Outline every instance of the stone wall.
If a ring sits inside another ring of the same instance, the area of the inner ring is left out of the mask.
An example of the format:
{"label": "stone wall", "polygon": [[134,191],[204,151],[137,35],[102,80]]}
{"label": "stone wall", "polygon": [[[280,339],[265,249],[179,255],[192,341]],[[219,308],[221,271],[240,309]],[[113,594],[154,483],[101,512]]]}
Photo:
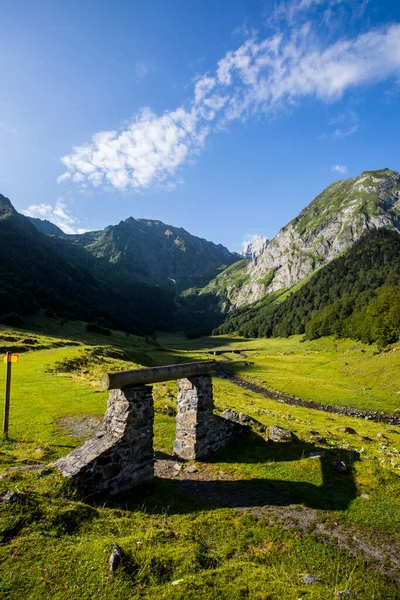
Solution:
{"label": "stone wall", "polygon": [[218,449],[228,444],[232,438],[244,430],[242,426],[213,414],[214,406],[212,380],[210,376],[204,375],[178,380],[178,410],[176,420],[176,439],[174,443],[174,454],[186,460],[207,457]]}
{"label": "stone wall", "polygon": [[72,479],[79,490],[86,493],[94,493],[105,490],[113,494],[129,489],[139,484],[150,480],[154,478],[153,433],[154,409],[153,403],[152,386],[138,386],[111,391],[103,425],[104,430],[97,438],[88,440],[85,444],[77,448],[73,452],[57,461],[56,466],[65,476]]}
{"label": "stone wall", "polygon": [[[151,481],[154,476],[153,432],[154,412],[152,386],[135,386],[111,391],[101,433],[56,462],[56,465],[65,477],[69,477],[83,494],[90,494],[104,491],[114,494],[130,489],[141,483]],[[178,380],[178,410],[176,420],[176,439],[174,445],[174,454],[186,460],[205,458],[228,443],[236,435],[248,428],[244,426],[213,414],[214,407],[212,381],[211,376],[203,375]]]}

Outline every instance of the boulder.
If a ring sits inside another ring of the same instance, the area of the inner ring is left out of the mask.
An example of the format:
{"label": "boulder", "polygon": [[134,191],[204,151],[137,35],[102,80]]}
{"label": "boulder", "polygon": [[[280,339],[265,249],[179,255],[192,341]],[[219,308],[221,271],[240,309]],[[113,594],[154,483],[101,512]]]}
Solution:
{"label": "boulder", "polygon": [[185,468],[185,471],[189,473],[196,473],[197,471],[196,467],[192,466],[189,466]]}
{"label": "boulder", "polygon": [[336,429],[337,431],[346,433],[351,434],[353,435],[357,433],[354,429],[350,427],[346,427],[340,426],[341,427],[336,427]]}
{"label": "boulder", "polygon": [[26,500],[19,494],[13,491],[9,490],[4,492],[0,495],[0,502],[2,502],[10,504],[12,503],[24,505],[26,504]]}
{"label": "boulder", "polygon": [[291,431],[277,426],[271,426],[268,430],[268,438],[275,442],[281,441],[290,442],[297,441],[298,437]]}
{"label": "boulder", "polygon": [[332,464],[333,467],[337,472],[344,473],[349,471],[347,464],[343,461],[333,461]]}
{"label": "boulder", "polygon": [[258,429],[260,431],[265,431],[265,425],[260,422],[252,417],[243,413],[230,409],[226,409],[220,416],[225,419],[238,423],[241,425],[246,425],[250,427]]}
{"label": "boulder", "polygon": [[108,562],[110,575],[112,573],[121,566],[122,566],[123,562],[123,551],[121,547],[117,544],[113,543],[112,547],[112,551],[111,553]]}
{"label": "boulder", "polygon": [[306,574],[302,579],[302,583],[308,585],[314,584],[321,580],[320,579],[309,574]]}

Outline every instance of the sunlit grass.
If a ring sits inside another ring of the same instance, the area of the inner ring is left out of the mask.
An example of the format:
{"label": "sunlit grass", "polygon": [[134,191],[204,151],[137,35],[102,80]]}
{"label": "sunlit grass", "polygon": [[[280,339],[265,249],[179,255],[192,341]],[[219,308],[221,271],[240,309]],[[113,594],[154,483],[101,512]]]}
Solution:
{"label": "sunlit grass", "polygon": [[[0,596],[6,598],[108,599],[143,598],[227,599],[246,598],[282,600],[335,598],[336,591],[349,589],[355,598],[394,600],[398,597],[398,586],[362,558],[356,559],[318,533],[319,525],[348,532],[349,540],[362,536],[372,546],[378,539],[392,549],[400,545],[399,427],[282,404],[238,387],[224,379],[213,378],[216,412],[230,407],[252,416],[267,426],[278,425],[296,432],[299,443],[266,445],[262,433],[239,439],[206,461],[195,463],[200,476],[195,488],[177,489],[175,480],[161,480],[115,499],[79,500],[60,475],[10,471],[0,481],[0,490],[15,489],[26,499],[26,505],[0,505],[0,530],[15,531],[14,538],[0,546]],[[335,397],[365,408],[366,398],[372,398],[379,410],[386,410],[386,395],[395,407],[398,379],[396,347],[384,354],[350,341],[323,340],[304,344],[297,337],[286,340],[247,340],[223,337],[187,341],[182,336],[158,335],[158,343],[115,332],[109,337],[88,335],[83,324],[48,321],[41,319],[31,327],[40,325],[45,335],[31,332],[48,349],[21,353],[20,362],[14,365],[9,439],[0,445],[0,470],[32,463],[46,463],[72,450],[85,436],[74,436],[62,423],[66,416],[78,422],[87,417],[102,419],[108,395],[98,389],[98,377],[102,371],[218,357],[207,351],[215,347],[242,348],[245,356],[225,354],[241,377],[253,378],[260,384],[302,397],[332,403]],[[176,381],[153,385],[155,408],[154,449],[163,455],[171,455],[175,432]],[[126,354],[104,355],[64,373],[56,366],[75,359],[98,345],[116,347]],[[110,578],[106,567],[112,541],[123,547],[127,558],[126,567]],[[239,491],[254,508],[253,513],[225,507]],[[219,501],[198,492],[207,483],[201,480],[204,471],[220,490]],[[337,474],[332,468],[332,459],[346,459],[352,474]],[[27,338],[27,331],[3,329],[3,337]],[[309,587],[302,583],[303,575],[311,573],[319,580]],[[309,458],[310,451],[317,449],[327,452],[323,458]],[[68,334],[78,346],[56,347],[60,341],[69,341]],[[304,514],[311,521],[304,532],[299,525]],[[348,435],[336,427],[352,427],[357,433]],[[283,506],[274,507],[274,498],[284,499]],[[291,516],[286,516],[285,502],[291,506]],[[315,432],[327,442],[315,442]],[[5,381],[1,371],[0,388]]]}

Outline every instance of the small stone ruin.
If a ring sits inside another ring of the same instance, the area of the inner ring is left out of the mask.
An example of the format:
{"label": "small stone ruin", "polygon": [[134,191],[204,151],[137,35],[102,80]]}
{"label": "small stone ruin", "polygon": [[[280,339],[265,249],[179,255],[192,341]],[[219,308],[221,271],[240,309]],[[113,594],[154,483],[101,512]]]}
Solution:
{"label": "small stone ruin", "polygon": [[154,476],[153,430],[154,414],[152,387],[143,383],[165,381],[180,375],[188,375],[178,379],[178,406],[176,420],[176,438],[174,444],[174,454],[182,459],[189,460],[204,458],[230,442],[233,437],[243,432],[247,427],[214,414],[214,405],[211,373],[215,371],[215,363],[204,362],[147,369],[106,375],[102,389],[115,388],[123,383],[132,383],[119,389],[111,389],[103,424],[103,430],[92,439],[57,461],[56,465],[65,477],[70,478],[81,492],[88,494],[103,491],[114,494],[130,489],[142,483],[151,481]]}
{"label": "small stone ruin", "polygon": [[95,439],[90,439],[85,443],[57,461],[56,465],[63,475],[72,479],[77,488],[83,492],[88,493],[105,490],[113,494],[133,487],[139,483],[151,480],[154,476],[153,459],[153,428],[154,412],[152,390],[152,386],[139,386],[116,390],[111,390],[103,424],[103,430]]}
{"label": "small stone ruin", "polygon": [[178,403],[176,421],[176,438],[174,444],[174,454],[182,459],[193,460],[206,457],[213,453],[220,448],[228,444],[232,437],[242,432],[243,428],[238,424],[214,414],[214,406],[212,380],[211,376],[198,376],[178,380]]}

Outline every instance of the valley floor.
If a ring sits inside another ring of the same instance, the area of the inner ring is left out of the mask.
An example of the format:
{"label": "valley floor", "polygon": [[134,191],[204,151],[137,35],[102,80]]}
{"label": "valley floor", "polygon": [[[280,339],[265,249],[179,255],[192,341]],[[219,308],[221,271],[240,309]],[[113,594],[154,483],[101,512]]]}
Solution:
{"label": "valley floor", "polygon": [[[400,406],[400,344],[391,346],[385,352],[347,340],[340,341],[329,338],[303,344],[300,339],[245,340],[238,338],[209,338],[187,341],[183,337],[163,335],[146,339],[113,331],[110,337],[86,332],[83,324],[33,317],[22,330],[3,328],[0,332],[1,347],[20,353],[20,361],[14,367],[9,439],[0,444],[0,492],[15,491],[22,503],[0,502],[0,598],[106,599],[139,598],[252,598],[282,600],[344,598],[393,600],[399,598],[400,554],[400,427],[281,403],[237,386],[224,378],[213,378],[216,413],[230,407],[252,416],[266,426],[278,425],[296,432],[299,442],[265,444],[265,434],[255,431],[204,461],[191,463],[192,470],[171,455],[175,431],[175,382],[154,385],[156,480],[152,483],[115,498],[79,498],[59,474],[28,469],[35,464],[45,465],[70,451],[95,431],[104,413],[108,395],[100,391],[97,382],[100,372],[210,358],[228,361],[227,368],[238,377],[279,392],[339,407],[348,406],[393,415]],[[125,566],[109,577],[107,562],[114,541],[122,547],[126,555]],[[332,467],[333,460],[344,460],[350,471],[338,474]],[[240,350],[240,354],[225,353],[214,355],[215,350]],[[5,384],[1,373],[0,388]]]}

